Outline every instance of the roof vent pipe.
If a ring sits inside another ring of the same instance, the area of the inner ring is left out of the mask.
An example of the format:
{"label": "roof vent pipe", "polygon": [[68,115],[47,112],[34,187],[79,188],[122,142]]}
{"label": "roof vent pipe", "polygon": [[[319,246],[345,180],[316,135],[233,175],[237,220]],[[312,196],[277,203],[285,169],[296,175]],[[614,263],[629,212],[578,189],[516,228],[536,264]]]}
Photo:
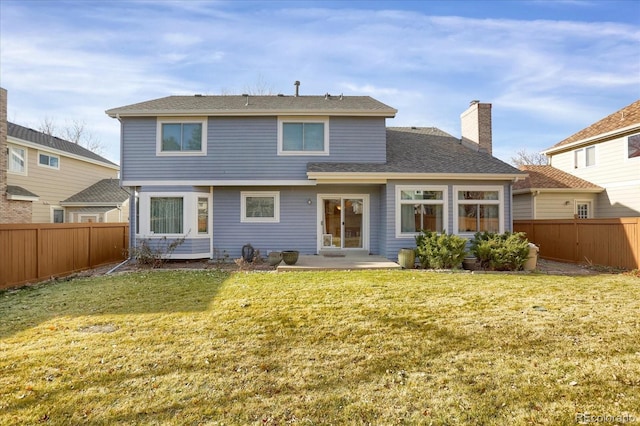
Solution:
{"label": "roof vent pipe", "polygon": [[298,97],[299,95],[299,91],[300,81],[296,81],[294,82],[295,90],[295,96]]}

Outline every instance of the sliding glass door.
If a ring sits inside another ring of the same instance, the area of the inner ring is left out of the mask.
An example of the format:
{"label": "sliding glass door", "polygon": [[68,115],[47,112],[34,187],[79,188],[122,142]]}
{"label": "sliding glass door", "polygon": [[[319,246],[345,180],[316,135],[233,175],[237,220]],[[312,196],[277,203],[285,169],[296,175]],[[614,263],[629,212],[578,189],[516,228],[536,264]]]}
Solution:
{"label": "sliding glass door", "polygon": [[348,248],[359,249],[365,248],[364,244],[365,218],[365,197],[355,196],[342,197],[330,196],[320,198],[322,210],[321,223],[321,248],[350,249]]}

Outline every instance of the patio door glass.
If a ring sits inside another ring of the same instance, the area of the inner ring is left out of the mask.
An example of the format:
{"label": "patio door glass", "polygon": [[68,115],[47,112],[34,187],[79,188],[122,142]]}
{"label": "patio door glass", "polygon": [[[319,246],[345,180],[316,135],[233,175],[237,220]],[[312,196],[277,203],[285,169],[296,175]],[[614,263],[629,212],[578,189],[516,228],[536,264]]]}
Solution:
{"label": "patio door glass", "polygon": [[360,198],[323,198],[323,205],[324,210],[323,223],[322,247],[327,248],[363,248],[363,242],[362,233],[363,229],[364,199]]}

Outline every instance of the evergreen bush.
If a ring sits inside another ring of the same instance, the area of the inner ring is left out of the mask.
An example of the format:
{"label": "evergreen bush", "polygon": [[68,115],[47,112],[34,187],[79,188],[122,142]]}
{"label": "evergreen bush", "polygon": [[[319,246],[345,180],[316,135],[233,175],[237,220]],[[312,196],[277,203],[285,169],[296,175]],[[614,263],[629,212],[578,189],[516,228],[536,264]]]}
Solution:
{"label": "evergreen bush", "polygon": [[479,260],[482,267],[486,269],[501,271],[514,271],[521,270],[529,255],[529,243],[524,233],[514,233],[506,232],[502,234],[486,232],[477,232],[471,242],[470,249],[472,254]]}
{"label": "evergreen bush", "polygon": [[467,241],[466,239],[453,234],[440,233],[424,230],[415,237],[416,241],[416,254],[423,268],[444,269],[451,269],[459,267],[465,257],[466,251],[465,249]]}

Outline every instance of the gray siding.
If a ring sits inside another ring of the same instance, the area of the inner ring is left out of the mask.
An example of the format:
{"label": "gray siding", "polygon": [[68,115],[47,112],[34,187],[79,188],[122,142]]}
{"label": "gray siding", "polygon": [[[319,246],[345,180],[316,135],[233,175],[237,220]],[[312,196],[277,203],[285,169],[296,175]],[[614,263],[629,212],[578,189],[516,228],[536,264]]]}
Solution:
{"label": "gray siding", "polygon": [[[264,187],[256,188],[222,187],[213,188],[213,232],[214,256],[221,257],[226,254],[233,258],[240,257],[243,244],[250,244],[264,256],[270,251],[297,250],[302,254],[317,254],[317,236],[319,225],[317,214],[317,194],[369,194],[370,212],[369,233],[370,251],[375,254],[379,254],[380,240],[379,232],[381,220],[380,191],[378,186],[319,186],[317,187]],[[240,213],[241,191],[280,191],[280,223],[241,223]],[[312,203],[308,204],[310,198]]]}
{"label": "gray siding", "polygon": [[385,162],[386,152],[386,131],[384,118],[335,117],[330,119],[330,156],[277,156],[277,117],[209,117],[208,122],[207,156],[156,156],[156,118],[123,118],[123,159],[121,171],[123,180],[197,180],[295,179],[306,179],[306,164],[313,161],[342,162]]}

